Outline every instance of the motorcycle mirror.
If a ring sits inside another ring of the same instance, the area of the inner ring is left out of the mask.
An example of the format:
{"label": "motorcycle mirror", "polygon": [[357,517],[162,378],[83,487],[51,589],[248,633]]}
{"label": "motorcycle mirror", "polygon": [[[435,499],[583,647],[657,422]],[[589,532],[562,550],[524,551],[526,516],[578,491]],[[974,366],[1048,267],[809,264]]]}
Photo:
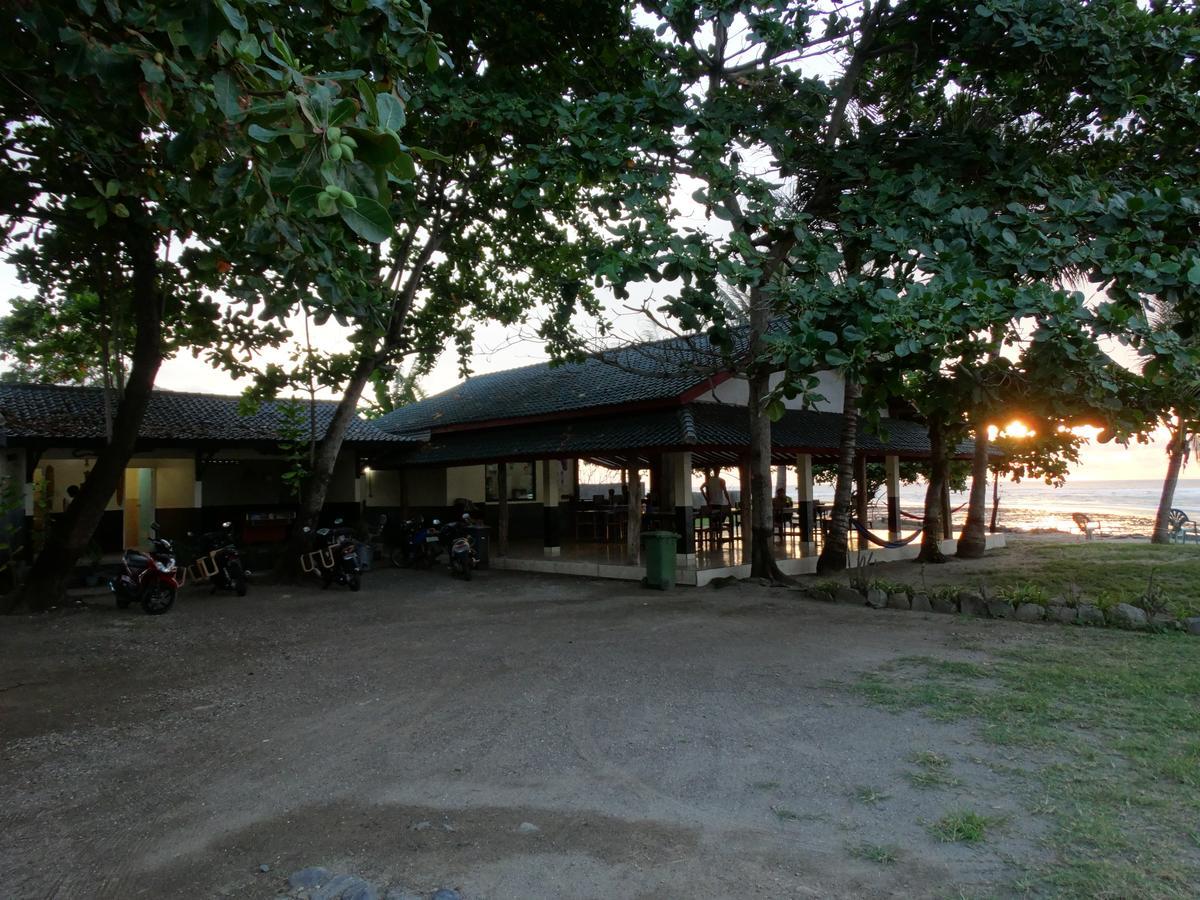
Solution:
{"label": "motorcycle mirror", "polygon": [[187,537],[193,537],[195,536],[194,532],[190,530],[186,532]]}
{"label": "motorcycle mirror", "polygon": [[232,522],[227,521],[222,523],[222,528],[227,529],[233,528],[232,527]]}
{"label": "motorcycle mirror", "polygon": [[432,525],[437,526],[441,524],[440,520],[436,518],[432,520]]}
{"label": "motorcycle mirror", "polygon": [[307,526],[304,526],[302,530],[303,533],[311,533],[311,528]]}
{"label": "motorcycle mirror", "polygon": [[333,523],[335,526],[339,526],[343,524],[343,519],[339,517],[335,519]]}

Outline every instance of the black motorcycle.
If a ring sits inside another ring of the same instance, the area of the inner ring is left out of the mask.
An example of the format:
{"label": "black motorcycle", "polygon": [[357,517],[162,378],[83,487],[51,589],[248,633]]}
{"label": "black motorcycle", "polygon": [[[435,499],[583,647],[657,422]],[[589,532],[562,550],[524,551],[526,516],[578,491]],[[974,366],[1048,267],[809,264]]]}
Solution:
{"label": "black motorcycle", "polygon": [[440,531],[440,520],[435,519],[427,526],[422,517],[417,516],[403,523],[393,543],[390,559],[393,566],[404,567],[430,568],[438,559],[442,550],[442,539]]}
{"label": "black motorcycle", "polygon": [[246,569],[234,542],[231,522],[224,522],[219,530],[206,533],[200,536],[196,550],[196,557],[191,566],[198,576],[210,579],[214,590],[232,590],[240,597],[246,595],[248,590],[248,579],[251,573]]}
{"label": "black motorcycle", "polygon": [[352,591],[360,590],[362,568],[356,540],[352,529],[343,525],[341,519],[336,519],[332,528],[324,527],[312,532],[307,526],[304,533],[315,535],[315,549],[308,555],[309,561],[308,569],[319,574],[324,589],[336,582],[346,586]]}
{"label": "black motorcycle", "polygon": [[117,606],[123,609],[138,601],[146,613],[152,615],[162,614],[168,611],[174,603],[179,585],[177,578],[177,565],[171,541],[158,537],[158,524],[152,526],[153,533],[149,537],[151,548],[149,555],[136,548],[128,548],[123,555],[123,568],[120,574],[110,580],[109,586],[115,597]]}

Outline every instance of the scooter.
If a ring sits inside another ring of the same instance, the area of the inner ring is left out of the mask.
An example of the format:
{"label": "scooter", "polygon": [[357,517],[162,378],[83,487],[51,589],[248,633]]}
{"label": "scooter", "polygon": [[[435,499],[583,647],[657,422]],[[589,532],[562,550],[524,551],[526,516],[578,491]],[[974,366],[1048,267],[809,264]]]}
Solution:
{"label": "scooter", "polygon": [[214,590],[232,590],[240,597],[246,595],[248,590],[248,579],[251,573],[243,566],[238,549],[233,542],[232,522],[223,522],[220,530],[203,534],[200,538],[199,554],[192,564],[196,578],[210,578]]}
{"label": "scooter", "polygon": [[319,528],[314,532],[306,526],[303,533],[316,535],[316,549],[308,554],[302,561],[305,571],[318,571],[323,588],[327,588],[335,581],[339,584],[346,585],[352,591],[358,591],[361,586],[361,563],[352,529],[344,526],[340,518],[335,520],[333,528]]}
{"label": "scooter", "polygon": [[135,548],[128,548],[123,555],[123,571],[109,582],[110,589],[114,594],[118,608],[125,609],[135,601],[139,602],[146,613],[152,615],[162,614],[168,611],[174,603],[179,585],[176,575],[177,567],[172,542],[158,537],[159,524],[153,523],[150,538],[151,550],[149,554]]}
{"label": "scooter", "polygon": [[452,575],[462,577],[466,580],[471,580],[473,571],[478,561],[474,543],[466,531],[471,517],[465,513],[461,521],[454,526],[447,536],[449,540],[449,568]]}

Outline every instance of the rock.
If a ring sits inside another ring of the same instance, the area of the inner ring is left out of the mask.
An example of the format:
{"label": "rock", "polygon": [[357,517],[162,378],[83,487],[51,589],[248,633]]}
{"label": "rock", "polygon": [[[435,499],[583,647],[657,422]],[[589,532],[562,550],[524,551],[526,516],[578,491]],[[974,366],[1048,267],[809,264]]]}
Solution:
{"label": "rock", "polygon": [[425,900],[425,896],[423,893],[411,892],[402,887],[390,888],[385,895],[384,900]]}
{"label": "rock", "polygon": [[1073,624],[1076,620],[1076,610],[1072,607],[1065,605],[1056,605],[1048,606],[1047,615],[1048,620],[1064,624]]}
{"label": "rock", "polygon": [[380,900],[380,896],[378,890],[371,884],[365,881],[360,884],[353,887],[343,892],[341,896],[340,900]]}
{"label": "rock", "polygon": [[887,605],[888,597],[885,591],[877,588],[869,588],[866,594],[866,603],[873,608],[878,609],[884,608]]}
{"label": "rock", "polygon": [[1046,615],[1046,609],[1039,604],[1026,602],[1021,604],[1016,608],[1015,618],[1020,621],[1025,622],[1036,622],[1042,620]]}
{"label": "rock", "polygon": [[265,864],[260,864],[258,868],[261,873],[268,873],[270,870],[270,865],[263,863]]}
{"label": "rock", "polygon": [[453,824],[449,823],[443,823],[441,827],[446,832],[454,832],[458,829]]}
{"label": "rock", "polygon": [[[377,894],[369,883],[356,876],[343,874],[335,876],[316,891],[311,894],[311,900],[377,900]],[[363,890],[369,890],[373,893],[364,895]]]}
{"label": "rock", "polygon": [[1102,626],[1106,624],[1105,618],[1103,612],[1096,606],[1092,604],[1083,604],[1078,607],[1076,619],[1077,623],[1081,625],[1095,625]]}
{"label": "rock", "polygon": [[1200,616],[1195,617],[1190,617],[1182,621],[1184,629],[1189,635],[1200,636]]}
{"label": "rock", "polygon": [[949,614],[955,614],[959,612],[958,604],[955,600],[945,597],[934,597],[931,601],[932,611],[936,613]]}
{"label": "rock", "polygon": [[431,894],[430,900],[462,900],[461,896],[457,890],[441,888]]}
{"label": "rock", "polygon": [[910,610],[911,606],[907,592],[897,592],[889,595],[887,598],[886,606],[891,609]]}
{"label": "rock", "polygon": [[1112,611],[1112,622],[1119,627],[1131,629],[1142,629],[1148,626],[1148,619],[1145,611],[1138,607],[1125,603],[1119,603]]}
{"label": "rock", "polygon": [[517,827],[517,832],[523,834],[531,834],[539,832],[540,828],[534,824],[529,822],[523,822]]}
{"label": "rock", "polygon": [[864,597],[860,592],[852,588],[846,587],[844,588],[839,588],[834,596],[834,602],[841,604],[846,604],[861,605],[865,602]]}
{"label": "rock", "polygon": [[1014,610],[1012,604],[1006,601],[1000,600],[990,600],[986,602],[986,606],[988,613],[992,618],[1003,619],[1013,618]]}
{"label": "rock", "polygon": [[416,831],[422,831],[427,830],[432,827],[432,823],[426,819],[422,821],[419,821],[410,826],[410,829]]}
{"label": "rock", "polygon": [[923,612],[932,612],[932,607],[931,602],[927,594],[921,592],[913,594],[911,601],[911,607],[912,611]]}
{"label": "rock", "polygon": [[967,591],[961,591],[958,596],[959,608],[962,614],[980,617],[985,617],[989,616],[987,603],[981,595],[975,592]]}
{"label": "rock", "polygon": [[288,879],[288,884],[293,890],[319,887],[332,878],[333,874],[330,870],[322,867],[308,867],[292,873]]}

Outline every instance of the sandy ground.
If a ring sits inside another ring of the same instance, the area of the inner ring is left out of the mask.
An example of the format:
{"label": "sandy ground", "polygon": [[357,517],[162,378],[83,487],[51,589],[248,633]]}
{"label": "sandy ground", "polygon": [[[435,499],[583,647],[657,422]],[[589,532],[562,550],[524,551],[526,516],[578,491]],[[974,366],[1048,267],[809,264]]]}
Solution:
{"label": "sandy ground", "polygon": [[[256,587],[245,600],[190,590],[166,617],[98,605],[84,612],[0,621],[0,792],[0,897],[276,897],[295,868],[318,864],[417,892],[457,886],[466,898],[939,897],[1011,881],[1013,860],[1036,860],[1039,826],[1024,811],[1001,765],[967,728],[870,708],[847,687],[861,673],[909,654],[968,659],[979,645],[1038,640],[1054,629],[804,602],[793,592],[750,585],[660,594],[628,585],[482,571],[470,585],[451,580],[445,573],[371,572],[361,593]],[[934,841],[925,825],[960,806],[1006,817],[1010,826],[979,849]],[[947,792],[910,787],[910,754],[929,749],[948,755],[963,786]],[[899,848],[899,862],[881,866],[852,852],[866,842]]]}

